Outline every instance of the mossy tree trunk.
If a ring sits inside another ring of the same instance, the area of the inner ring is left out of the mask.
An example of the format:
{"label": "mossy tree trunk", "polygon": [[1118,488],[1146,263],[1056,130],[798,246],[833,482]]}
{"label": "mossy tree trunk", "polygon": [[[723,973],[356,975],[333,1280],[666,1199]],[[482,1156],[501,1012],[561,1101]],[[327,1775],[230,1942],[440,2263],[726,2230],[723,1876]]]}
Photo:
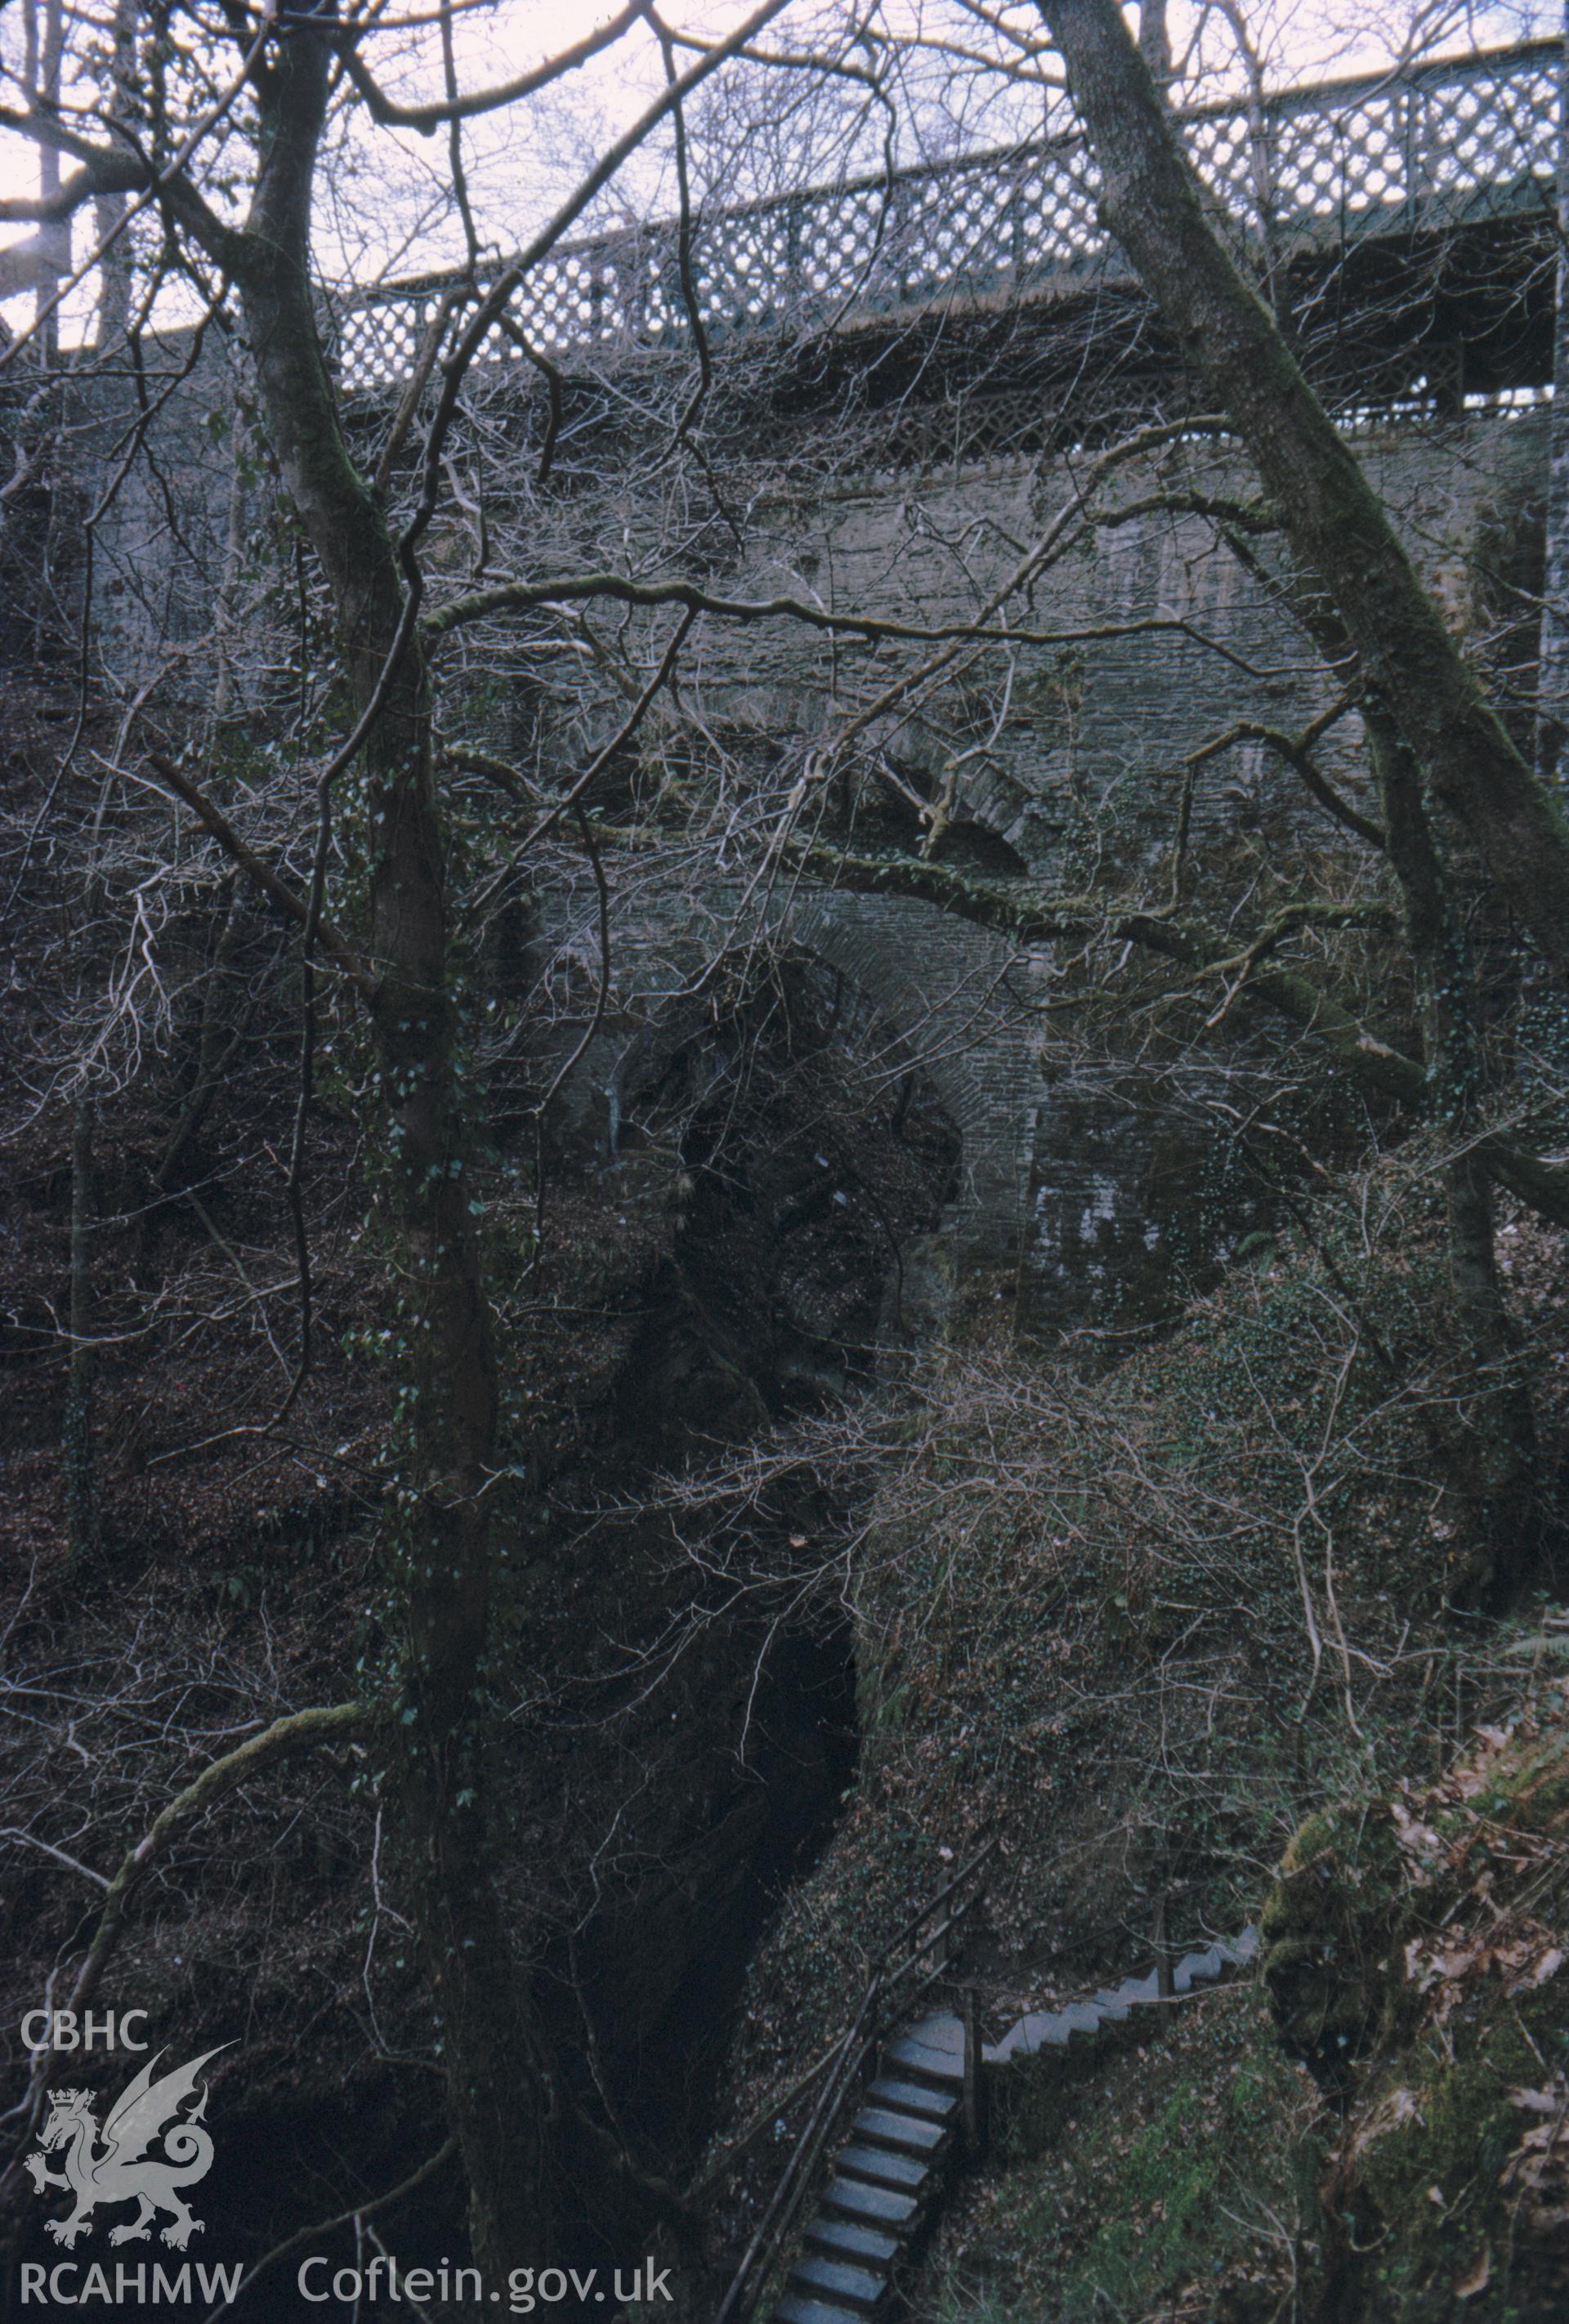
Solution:
{"label": "mossy tree trunk", "polygon": [[450,2117],[468,2177],[475,2256],[491,2284],[521,2261],[538,2265],[553,2246],[545,2150],[551,2085],[495,1877],[485,1780],[485,1659],[496,1557],[486,1491],[494,1481],[498,1399],[495,1352],[481,1267],[448,954],[446,841],[436,787],[429,678],[417,635],[410,635],[388,678],[405,592],[384,510],[350,457],[314,318],[309,266],[312,190],[328,87],[330,45],[299,22],[256,75],[261,152],[249,218],[229,254],[243,300],[263,410],[291,502],[328,580],[353,705],[362,715],[382,688],[382,706],[364,741],[369,871],[365,904],[374,982],[369,1009],[386,1098],[387,1215],[396,1235],[410,1355],[404,1397],[408,1445],[395,1542],[389,1545],[406,1621],[404,1676],[398,1719],[397,1795],[415,1881],[422,1945],[439,2018]]}
{"label": "mossy tree trunk", "polygon": [[1038,0],[1066,68],[1070,89],[1102,177],[1101,213],[1178,340],[1195,375],[1230,413],[1297,558],[1334,599],[1370,685],[1385,704],[1416,757],[1424,783],[1462,825],[1508,903],[1561,974],[1569,970],[1569,826],[1511,741],[1411,564],[1378,496],[1303,374],[1275,319],[1239,272],[1204,220],[1198,182],[1114,0]]}
{"label": "mossy tree trunk", "polygon": [[1381,704],[1369,702],[1364,715],[1392,865],[1401,887],[1433,1109],[1456,1144],[1444,1172],[1452,1310],[1463,1370],[1452,1425],[1457,1486],[1469,1507],[1478,1558],[1469,1586],[1484,1599],[1500,1604],[1516,1596],[1532,1572],[1537,1532],[1537,1462],[1534,1414],[1497,1268],[1492,1174],[1475,1141],[1483,1069],[1474,965],[1447,884],[1413,757]]}
{"label": "mossy tree trunk", "polygon": [[94,1426],[94,1300],[91,1241],[95,1218],[94,1163],[95,1106],[91,1094],[84,1090],[77,1099],[72,1119],[69,1315],[70,1354],[63,1431],[63,1466],[68,1544],[73,1559],[89,1555],[97,1545],[97,1507]]}

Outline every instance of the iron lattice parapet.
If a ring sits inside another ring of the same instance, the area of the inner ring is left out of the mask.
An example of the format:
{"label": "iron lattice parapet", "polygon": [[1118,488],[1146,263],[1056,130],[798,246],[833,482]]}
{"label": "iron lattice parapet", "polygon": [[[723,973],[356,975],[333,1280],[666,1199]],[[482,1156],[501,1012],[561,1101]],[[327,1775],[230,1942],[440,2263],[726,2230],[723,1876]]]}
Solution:
{"label": "iron lattice parapet", "polygon": [[[1282,92],[1264,100],[1208,105],[1178,115],[1184,139],[1230,239],[1271,266],[1311,252],[1325,257],[1360,244],[1555,213],[1561,42],[1546,40]],[[1048,300],[1131,276],[1126,259],[1098,220],[1096,175],[1076,127],[1025,145],[915,167],[698,217],[690,254],[699,317],[713,339],[754,329],[846,330],[929,310]],[[691,343],[674,221],[563,244],[531,269],[511,304],[520,331],[545,355],[680,347]],[[405,377],[433,317],[461,278],[441,273],[384,285],[344,301],[337,315],[337,355],[346,387],[373,390]]]}

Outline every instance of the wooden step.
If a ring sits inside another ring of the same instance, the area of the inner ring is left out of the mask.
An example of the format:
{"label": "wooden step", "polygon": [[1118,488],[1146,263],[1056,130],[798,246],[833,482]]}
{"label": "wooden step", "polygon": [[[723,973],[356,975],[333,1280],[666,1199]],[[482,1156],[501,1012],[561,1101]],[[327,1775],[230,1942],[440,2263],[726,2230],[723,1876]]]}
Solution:
{"label": "wooden step", "polygon": [[1207,1949],[1185,1955],[1177,1963],[1173,1973],[1172,1984],[1174,1994],[1185,1994],[1196,1983],[1208,1983],[1219,1979],[1229,1962],[1219,1945],[1212,1945]]}
{"label": "wooden step", "polygon": [[788,2292],[773,2310],[774,2324],[863,2324],[862,2313],[833,2302],[826,2302],[807,2296],[798,2296]]}
{"label": "wooden step", "polygon": [[816,2254],[807,2254],[791,2268],[787,2286],[812,2297],[829,2301],[863,2315],[874,2315],[889,2292],[889,2277],[882,2269],[872,2269]]}
{"label": "wooden step", "polygon": [[839,2173],[909,2193],[925,2188],[930,2170],[927,2163],[876,2147],[852,2144],[842,2149],[836,2162]]}
{"label": "wooden step", "polygon": [[939,2122],[946,2122],[954,2113],[959,2102],[957,2093],[941,2091],[888,2076],[881,2076],[868,2088],[867,2100],[880,2107]]}
{"label": "wooden step", "polygon": [[886,2269],[899,2254],[900,2245],[897,2236],[860,2223],[818,2215],[807,2228],[805,2241],[809,2246],[828,2255],[875,2269]]}
{"label": "wooden step", "polygon": [[932,2157],[943,2145],[946,2135],[945,2126],[876,2107],[865,2107],[854,2117],[851,2127],[857,2140],[891,2148],[900,2153]]}
{"label": "wooden step", "polygon": [[829,2183],[822,2198],[826,2209],[853,2221],[863,2222],[900,2236],[911,2234],[919,2220],[920,2204],[910,2194],[863,2180],[836,2175]]}
{"label": "wooden step", "polygon": [[889,2043],[882,2052],[882,2070],[924,2084],[940,2088],[962,2083],[964,2073],[963,2054],[933,2048],[908,2034]]}
{"label": "wooden step", "polygon": [[964,2039],[963,2021],[952,2011],[936,2011],[905,2027],[904,2031],[907,2036],[923,2046],[962,2059]]}

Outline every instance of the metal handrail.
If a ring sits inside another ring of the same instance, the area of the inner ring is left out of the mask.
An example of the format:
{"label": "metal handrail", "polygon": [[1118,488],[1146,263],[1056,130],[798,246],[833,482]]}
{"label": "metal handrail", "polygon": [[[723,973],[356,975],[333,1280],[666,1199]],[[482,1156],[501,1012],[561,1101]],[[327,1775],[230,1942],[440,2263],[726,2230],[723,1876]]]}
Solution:
{"label": "metal handrail", "polygon": [[[876,1959],[853,2023],[833,2052],[831,2070],[715,2315],[715,2324],[745,2324],[813,2186],[817,2166],[847,2098],[857,2087],[894,2014],[905,2015],[941,1976],[946,1963],[939,1960],[912,1987],[903,1990],[905,1981],[975,1906],[984,1890],[982,1883],[919,1943],[914,1943],[917,1933],[984,1865],[998,1842],[995,1834],[886,1943]],[[908,1945],[913,1949],[891,1969],[891,1958]]]}

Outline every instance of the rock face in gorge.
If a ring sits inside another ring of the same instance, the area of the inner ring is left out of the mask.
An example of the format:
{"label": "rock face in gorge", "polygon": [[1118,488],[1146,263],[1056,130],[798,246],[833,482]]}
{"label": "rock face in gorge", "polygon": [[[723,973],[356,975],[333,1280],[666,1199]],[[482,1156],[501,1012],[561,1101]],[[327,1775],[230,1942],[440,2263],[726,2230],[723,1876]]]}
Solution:
{"label": "rock face in gorge", "polygon": [[[518,1535],[493,1687],[511,1714],[494,1745],[509,1812],[504,1885],[534,1953],[536,2000],[577,2126],[564,2146],[585,2193],[576,2229],[591,2260],[640,2249],[662,2212],[641,2181],[684,2182],[712,2127],[715,2084],[759,1932],[841,1817],[859,1756],[854,1634],[830,1591],[798,1588],[807,1539],[831,1557],[844,1513],[843,1480],[816,1471],[808,1447],[748,1517],[743,1554],[722,1490],[709,1503],[701,1473],[726,1445],[735,1457],[870,1391],[881,1359],[910,1339],[900,1301],[952,1193],[958,1141],[930,1084],[844,984],[803,954],[641,1040],[623,1056],[614,1150],[564,1111],[545,1162],[546,1256],[532,1263],[533,1200],[501,1219],[528,1314],[503,1374],[536,1468],[539,1499]],[[125,1968],[169,2044],[198,2050],[239,2026],[246,2076],[214,2089],[232,2181],[226,2234],[266,2248],[306,2199],[272,2159],[299,2141],[302,2170],[330,2172],[336,2153],[391,2186],[428,2150],[422,2087],[400,2062],[428,2038],[406,1942],[385,1916],[359,1914],[354,1900],[379,1848],[375,1782],[354,1753],[300,1787],[294,1839],[258,1859],[238,1806],[218,1812],[213,1845],[230,1864],[225,1944],[206,1951],[180,1905],[136,1925]],[[274,1686],[326,1692],[397,1650],[382,1622],[373,1532],[355,1496],[311,1479],[303,1502],[240,1460],[222,1492],[146,1494],[166,1443],[154,1434],[135,1462],[104,1473],[104,1563],[30,1599],[57,1651],[107,1669],[151,1627],[162,1639],[159,1663],[202,1692],[273,1659]],[[69,1902],[32,1869],[8,1895],[7,2006],[32,2006]],[[309,1942],[310,1975],[375,2012],[368,2043],[349,2020],[296,2035],[299,1946],[274,1926],[271,1884],[285,1872]],[[44,1523],[55,1420],[29,1379],[12,1406],[15,1517]],[[99,1285],[117,1265],[202,1265],[203,1222],[171,1208],[152,1238],[100,1240]],[[383,1398],[329,1357],[322,1390],[346,1460],[387,1425]],[[409,2202],[401,2230],[410,2264],[449,2241],[453,2178],[441,2171]],[[99,1422],[116,1431],[141,1407],[145,1369],[100,1373]],[[202,1207],[225,1240],[257,1231],[238,1194],[218,1189]],[[8,1748],[6,1775],[23,1814],[52,1778]],[[52,1182],[32,1186],[25,1213],[34,1248],[54,1235]],[[99,1173],[134,1212],[143,1167],[134,1149]],[[158,1674],[141,1664],[124,1671],[128,1718]],[[14,2220],[31,2258],[42,2214]],[[627,2152],[605,2146],[606,2109]]]}

